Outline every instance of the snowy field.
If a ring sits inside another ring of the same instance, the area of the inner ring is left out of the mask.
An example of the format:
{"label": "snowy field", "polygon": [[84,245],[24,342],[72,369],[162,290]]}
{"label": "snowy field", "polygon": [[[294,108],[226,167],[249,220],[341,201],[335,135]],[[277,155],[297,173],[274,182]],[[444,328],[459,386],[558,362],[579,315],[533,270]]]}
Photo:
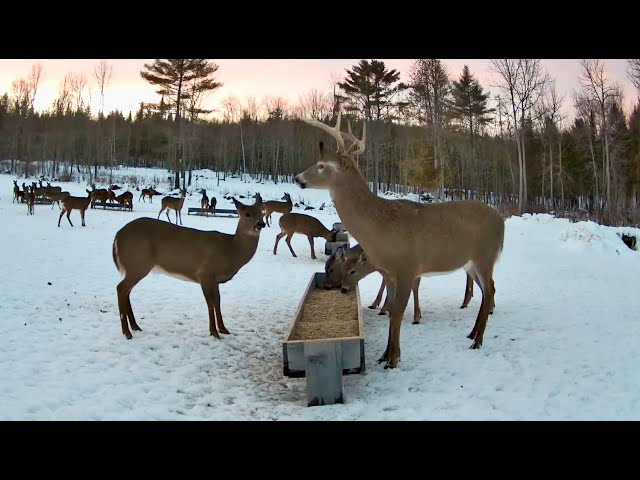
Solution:
{"label": "snowy field", "polygon": [[[219,340],[209,335],[206,303],[198,285],[158,274],[150,274],[131,292],[131,304],[142,329],[128,342],[121,331],[115,290],[120,276],[112,261],[111,248],[115,232],[134,218],[158,215],[160,196],[150,203],[140,203],[134,189],[134,212],[88,210],[84,229],[77,211],[72,212],[73,229],[64,217],[58,229],[58,207],[35,205],[35,215],[28,216],[25,204],[12,204],[12,176],[0,174],[1,258],[3,273],[0,291],[0,420],[329,420],[615,420],[640,419],[640,300],[638,280],[640,253],[631,250],[617,237],[620,231],[640,236],[638,229],[617,229],[584,222],[575,224],[543,214],[507,219],[504,250],[495,271],[496,308],[488,323],[482,349],[470,350],[469,334],[481,302],[478,288],[467,310],[458,309],[464,294],[465,272],[422,279],[420,293],[423,321],[412,326],[412,301],[406,310],[401,335],[402,360],[396,370],[384,370],[376,361],[386,346],[388,320],[373,310],[363,308],[367,374],[344,377],[345,404],[307,408],[304,380],[283,377],[281,342],[312,273],[324,270],[324,239],[316,239],[316,261],[310,259],[308,239],[297,234],[291,242],[299,258],[293,258],[282,241],[276,257],[272,253],[280,214],[273,214],[274,226],[263,229],[256,255],[231,281],[220,286],[222,313],[230,334]],[[280,199],[284,192],[317,208],[311,212],[329,228],[338,218],[326,191],[304,190],[290,184],[260,184],[229,179],[217,188],[213,172],[196,182],[218,198],[218,208],[233,208],[232,202],[221,198],[224,193],[247,195],[259,191],[265,200]],[[199,206],[200,193],[186,197],[183,219],[184,226],[233,233],[238,220],[232,218],[187,216],[188,206]],[[132,174],[166,194],[166,170],[117,171],[116,184]],[[369,305],[377,293],[381,277],[374,273],[359,283],[363,306]],[[59,184],[73,194],[85,196],[86,182]],[[325,201],[328,208],[316,210]]]}

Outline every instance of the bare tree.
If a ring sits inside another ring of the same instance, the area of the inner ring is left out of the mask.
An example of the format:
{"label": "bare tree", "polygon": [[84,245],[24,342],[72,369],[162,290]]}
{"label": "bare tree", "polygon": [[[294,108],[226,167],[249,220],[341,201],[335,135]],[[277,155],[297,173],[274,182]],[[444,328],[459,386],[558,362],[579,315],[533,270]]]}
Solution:
{"label": "bare tree", "polygon": [[223,121],[227,123],[234,123],[238,121],[240,117],[241,109],[241,105],[239,100],[234,96],[227,96],[221,101],[223,117]]}
{"label": "bare tree", "polygon": [[101,60],[98,64],[94,66],[94,77],[96,81],[101,97],[100,110],[100,115],[103,116],[104,104],[104,91],[109,85],[111,81],[113,69],[112,66],[107,63],[106,60]]}
{"label": "bare tree", "polygon": [[604,62],[598,59],[594,60],[580,59],[581,73],[578,79],[583,94],[588,98],[596,105],[600,123],[600,136],[602,140],[602,154],[605,196],[607,204],[607,207],[611,207],[611,177],[610,144],[608,119],[608,113],[612,102],[618,101],[621,95],[621,90],[618,84],[608,82],[605,73],[605,67]]}
{"label": "bare tree", "polygon": [[514,135],[518,152],[519,170],[519,185],[518,189],[519,205],[519,212],[523,213],[528,201],[525,140],[526,122],[532,110],[539,101],[545,86],[549,80],[548,74],[542,69],[539,59],[491,59],[492,70],[500,76],[499,83],[495,86],[504,92],[511,108],[505,111],[511,116],[514,122]]}
{"label": "bare tree", "polygon": [[42,63],[38,62],[33,64],[30,72],[27,78],[28,87],[30,91],[30,108],[33,112],[35,97],[36,97],[40,82],[43,77],[43,68]]}
{"label": "bare tree", "polygon": [[627,74],[629,78],[637,89],[640,90],[640,59],[628,59],[628,67]]}

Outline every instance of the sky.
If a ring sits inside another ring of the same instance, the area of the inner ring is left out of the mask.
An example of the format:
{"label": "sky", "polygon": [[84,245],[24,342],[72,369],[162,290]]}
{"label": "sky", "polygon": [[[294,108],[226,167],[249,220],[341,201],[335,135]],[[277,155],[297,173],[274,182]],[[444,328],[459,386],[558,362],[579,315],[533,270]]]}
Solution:
{"label": "sky", "polygon": [[[246,98],[253,96],[260,102],[267,96],[286,98],[290,104],[296,104],[300,95],[312,89],[330,91],[330,75],[344,76],[345,71],[358,63],[358,59],[213,59],[219,67],[215,78],[225,84],[211,94],[205,108],[218,109],[223,99],[233,95],[244,103]],[[35,63],[40,62],[43,66],[43,76],[35,103],[36,110],[48,108],[57,94],[60,85],[66,73],[87,74],[92,92],[92,112],[99,112],[100,97],[92,71],[101,59],[0,59],[0,94],[11,93],[11,82],[17,79],[26,77]],[[113,66],[112,80],[105,92],[105,112],[117,108],[126,114],[139,108],[140,102],[158,102],[154,87],[141,78],[140,73],[145,63],[151,63],[154,59],[107,59],[108,63]],[[565,98],[566,113],[572,112],[573,91],[578,88],[579,63],[577,59],[543,59],[542,64],[556,80],[558,90]],[[489,88],[496,76],[490,70],[490,61],[485,59],[442,59],[451,79],[457,79],[465,63],[485,88]],[[625,59],[606,59],[605,66],[608,78],[621,84],[623,88],[625,110],[629,113],[639,95],[625,74],[627,63]],[[387,68],[400,70],[402,80],[407,82],[412,59],[379,59],[384,61]]]}

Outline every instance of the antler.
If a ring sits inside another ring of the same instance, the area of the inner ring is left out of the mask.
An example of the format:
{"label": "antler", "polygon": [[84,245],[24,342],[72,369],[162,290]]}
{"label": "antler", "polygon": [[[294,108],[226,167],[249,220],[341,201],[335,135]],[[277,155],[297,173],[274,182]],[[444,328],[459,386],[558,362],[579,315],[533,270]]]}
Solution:
{"label": "antler", "polygon": [[316,120],[312,120],[302,119],[305,123],[319,128],[325,131],[331,135],[338,143],[338,147],[337,152],[339,153],[344,152],[345,145],[344,144],[344,140],[341,134],[340,130],[341,116],[341,112],[339,112],[337,118],[335,127],[330,127],[330,126]]}
{"label": "antler", "polygon": [[366,123],[363,124],[363,135],[361,140],[357,139],[352,132],[350,121],[348,121],[348,133],[340,132],[344,140],[352,142],[348,149],[344,152],[349,155],[349,151],[356,145],[358,146],[358,150],[354,151],[352,155],[359,155],[365,152],[365,147],[366,127]]}

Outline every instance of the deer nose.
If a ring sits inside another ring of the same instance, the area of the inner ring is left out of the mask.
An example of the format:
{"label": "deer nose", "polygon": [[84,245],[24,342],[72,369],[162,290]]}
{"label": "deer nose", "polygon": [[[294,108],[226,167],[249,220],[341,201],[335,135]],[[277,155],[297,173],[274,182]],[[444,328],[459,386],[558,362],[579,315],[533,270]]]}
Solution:
{"label": "deer nose", "polygon": [[341,291],[344,295],[345,294],[349,292],[349,290],[343,287],[342,286]]}
{"label": "deer nose", "polygon": [[265,227],[266,225],[263,221],[260,221],[257,223],[257,227],[261,229]]}

